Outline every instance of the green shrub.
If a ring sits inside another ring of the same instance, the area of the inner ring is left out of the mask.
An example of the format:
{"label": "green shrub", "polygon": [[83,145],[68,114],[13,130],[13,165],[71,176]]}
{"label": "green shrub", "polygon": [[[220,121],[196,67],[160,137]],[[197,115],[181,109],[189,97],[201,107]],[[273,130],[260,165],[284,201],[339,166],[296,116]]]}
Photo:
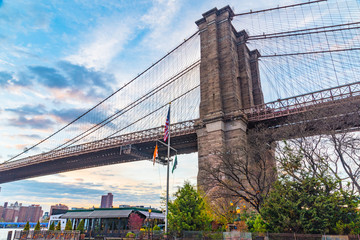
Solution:
{"label": "green shrub", "polygon": [[61,221],[59,221],[55,229],[56,231],[60,231],[61,229]]}
{"label": "green shrub", "polygon": [[134,238],[136,236],[135,233],[129,232],[126,234],[126,238]]}
{"label": "green shrub", "polygon": [[48,230],[50,231],[54,231],[55,229],[55,224],[53,221],[50,225]]}
{"label": "green shrub", "polygon": [[160,231],[161,230],[159,226],[157,225],[156,224],[153,228],[154,231]]}
{"label": "green shrub", "polygon": [[29,221],[27,221],[26,225],[24,227],[23,231],[29,231],[30,229]]}
{"label": "green shrub", "polygon": [[82,219],[76,229],[77,230],[81,232],[79,233],[84,233],[84,220]]}
{"label": "green shrub", "polygon": [[35,226],[34,231],[40,231],[41,229],[39,220]]}
{"label": "green shrub", "polygon": [[72,229],[72,223],[70,219],[66,222],[65,231],[71,231]]}

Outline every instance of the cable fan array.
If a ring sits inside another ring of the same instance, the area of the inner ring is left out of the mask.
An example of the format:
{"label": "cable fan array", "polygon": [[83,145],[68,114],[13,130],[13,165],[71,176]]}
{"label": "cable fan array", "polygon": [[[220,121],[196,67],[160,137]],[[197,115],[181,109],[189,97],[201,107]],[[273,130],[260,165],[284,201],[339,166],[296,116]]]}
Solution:
{"label": "cable fan array", "polygon": [[249,35],[247,44],[250,49],[258,49],[262,55],[260,59],[260,75],[265,98],[265,102],[333,87],[359,81],[358,77],[360,73],[360,10],[359,1],[353,0],[319,0],[321,1],[306,2],[286,7],[280,7],[263,11],[244,13],[235,17],[234,22],[237,29],[245,29]]}
{"label": "cable fan array", "polygon": [[172,123],[175,123],[198,118],[199,111],[200,93],[199,87],[200,81],[200,43],[198,34],[196,33],[175,48],[157,62],[147,69],[89,110],[74,120],[51,135],[30,148],[12,158],[6,162],[13,161],[40,153],[53,151],[85,143],[118,136],[129,133],[148,129],[160,126],[164,124],[164,116],[166,116],[166,107],[169,102],[172,102]]}

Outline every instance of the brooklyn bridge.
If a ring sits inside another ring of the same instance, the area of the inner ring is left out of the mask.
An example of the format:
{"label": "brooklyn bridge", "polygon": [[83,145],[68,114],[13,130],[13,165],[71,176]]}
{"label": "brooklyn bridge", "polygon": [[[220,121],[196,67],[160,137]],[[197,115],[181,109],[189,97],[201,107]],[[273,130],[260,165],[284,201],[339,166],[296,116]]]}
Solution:
{"label": "brooklyn bridge", "polygon": [[[168,103],[172,102],[171,117],[171,146],[180,154],[198,152],[199,160],[199,172],[214,150],[234,146],[242,139],[246,139],[253,129],[271,129],[277,132],[277,140],[296,137],[296,127],[307,125],[308,135],[316,135],[320,130],[315,127],[315,122],[325,123],[334,120],[339,124],[332,124],[333,131],[357,131],[359,127],[360,85],[358,78],[360,71],[359,50],[360,22],[342,18],[333,19],[329,22],[323,19],[317,24],[310,26],[298,23],[288,30],[269,29],[269,33],[259,33],[254,30],[252,35],[246,30],[236,28],[253,17],[265,17],[273,11],[279,12],[279,21],[272,19],[280,29],[282,12],[291,9],[302,13],[304,22],[310,9],[323,9],[328,6],[326,0],[320,0],[256,11],[236,13],[228,6],[219,9],[214,8],[203,14],[201,19],[197,20],[198,31],[140,74],[86,112],[38,143],[6,161],[0,164],[0,184],[28,178],[75,170],[134,161],[151,160],[156,141],[163,137],[165,119]],[[166,147],[159,145],[159,163],[165,163]],[[277,98],[267,102],[269,89],[277,94]],[[304,120],[304,114],[311,117]]]}

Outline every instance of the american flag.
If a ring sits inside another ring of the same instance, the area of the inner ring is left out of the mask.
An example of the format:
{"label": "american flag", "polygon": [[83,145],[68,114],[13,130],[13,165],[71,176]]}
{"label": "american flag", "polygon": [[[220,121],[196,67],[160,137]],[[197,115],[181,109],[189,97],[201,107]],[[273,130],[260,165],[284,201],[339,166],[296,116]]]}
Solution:
{"label": "american flag", "polygon": [[169,132],[170,116],[170,106],[168,112],[165,125],[164,138],[164,142],[166,142],[169,136]]}

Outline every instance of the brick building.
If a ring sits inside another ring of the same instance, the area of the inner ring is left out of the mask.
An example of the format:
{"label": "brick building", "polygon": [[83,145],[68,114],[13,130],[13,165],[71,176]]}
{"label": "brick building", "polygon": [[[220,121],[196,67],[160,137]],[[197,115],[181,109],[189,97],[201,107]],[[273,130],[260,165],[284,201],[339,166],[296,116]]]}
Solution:
{"label": "brick building", "polygon": [[39,221],[42,216],[43,212],[41,206],[39,205],[31,205],[27,207],[21,206],[19,210],[18,221],[19,222],[27,222],[27,221],[31,222],[35,222]]}
{"label": "brick building", "polygon": [[68,206],[65,205],[60,203],[61,204],[52,205],[50,208],[50,215],[56,214],[60,211],[55,211],[57,213],[54,213],[54,209],[55,210],[67,210],[69,209]]}
{"label": "brick building", "polygon": [[5,208],[3,214],[3,218],[5,222],[17,222],[19,212],[18,210],[9,208]]}
{"label": "brick building", "polygon": [[101,200],[101,204],[100,208],[112,208],[113,204],[113,197],[112,193],[108,193],[107,195],[102,195]]}
{"label": "brick building", "polygon": [[22,206],[22,203],[18,204],[18,202],[14,202],[16,203],[10,205],[6,202],[3,207],[1,205],[0,208],[0,218],[1,218],[6,222],[37,222],[41,217],[43,213],[41,206],[39,205]]}
{"label": "brick building", "polygon": [[0,206],[0,221],[3,219],[2,214],[3,216],[4,208],[3,206]]}

